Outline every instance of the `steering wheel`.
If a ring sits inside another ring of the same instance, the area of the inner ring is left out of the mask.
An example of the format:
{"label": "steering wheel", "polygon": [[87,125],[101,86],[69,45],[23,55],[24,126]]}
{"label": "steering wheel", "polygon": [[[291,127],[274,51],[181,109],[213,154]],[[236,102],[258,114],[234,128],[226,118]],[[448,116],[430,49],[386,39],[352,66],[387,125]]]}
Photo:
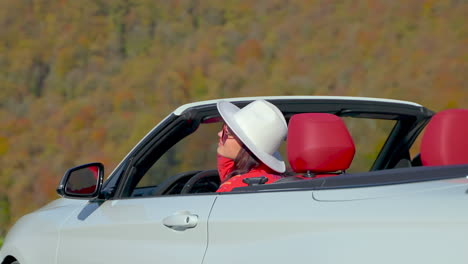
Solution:
{"label": "steering wheel", "polygon": [[214,177],[218,177],[218,184],[219,182],[219,175],[217,170],[213,169],[214,170],[206,170],[198,173],[191,177],[186,183],[180,193],[181,194],[186,194],[191,193],[191,192],[196,184],[198,182],[205,178]]}
{"label": "steering wheel", "polygon": [[157,196],[167,194],[176,183],[182,180],[191,176],[192,175],[196,175],[200,173],[201,171],[197,170],[199,171],[193,171],[183,172],[172,176],[168,178],[160,184],[159,184],[155,190],[152,194],[153,196]]}

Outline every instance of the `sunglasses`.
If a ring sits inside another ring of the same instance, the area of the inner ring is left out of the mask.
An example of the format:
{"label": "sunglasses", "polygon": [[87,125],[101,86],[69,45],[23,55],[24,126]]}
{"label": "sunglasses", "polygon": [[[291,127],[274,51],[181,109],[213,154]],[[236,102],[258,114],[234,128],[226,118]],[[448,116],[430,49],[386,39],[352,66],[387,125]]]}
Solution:
{"label": "sunglasses", "polygon": [[225,123],[222,128],[222,132],[221,137],[220,139],[222,144],[224,145],[227,140],[227,139],[232,138],[234,138],[233,134],[227,126]]}

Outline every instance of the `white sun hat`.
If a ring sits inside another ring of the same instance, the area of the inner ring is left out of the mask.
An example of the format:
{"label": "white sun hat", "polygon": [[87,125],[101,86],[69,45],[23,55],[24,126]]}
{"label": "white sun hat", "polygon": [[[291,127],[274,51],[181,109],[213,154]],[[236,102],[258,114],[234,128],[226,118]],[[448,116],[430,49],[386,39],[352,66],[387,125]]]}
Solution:
{"label": "white sun hat", "polygon": [[264,100],[257,100],[250,103],[241,109],[227,101],[218,101],[217,108],[223,119],[227,125],[237,137],[257,158],[270,168],[277,172],[281,173],[285,171],[285,164],[281,156],[277,151],[287,134],[287,125],[283,115],[277,107],[270,103]]}

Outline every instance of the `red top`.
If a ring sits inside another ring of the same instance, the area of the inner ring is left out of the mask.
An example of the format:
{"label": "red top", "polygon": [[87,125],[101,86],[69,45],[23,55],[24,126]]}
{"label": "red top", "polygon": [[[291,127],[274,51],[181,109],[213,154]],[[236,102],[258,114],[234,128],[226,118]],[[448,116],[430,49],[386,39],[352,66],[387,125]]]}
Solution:
{"label": "red top", "polygon": [[231,178],[220,185],[219,189],[215,192],[227,192],[232,191],[232,189],[239,187],[245,187],[249,185],[243,182],[244,178],[260,177],[262,176],[267,178],[269,180],[264,184],[268,184],[276,181],[282,178],[281,177],[281,176],[270,174],[265,170],[259,167],[254,169],[253,169],[247,173],[244,174],[231,177]]}
{"label": "red top", "polygon": [[281,179],[281,176],[272,174],[273,172],[270,168],[263,164],[255,168],[244,174],[234,176],[226,180],[226,176],[233,170],[234,166],[234,161],[231,159],[223,157],[218,154],[218,170],[220,178],[222,183],[217,191],[218,192],[228,192],[235,188],[240,187],[245,187],[249,185],[242,181],[246,178],[260,177],[263,176],[269,180],[265,184],[271,183]]}

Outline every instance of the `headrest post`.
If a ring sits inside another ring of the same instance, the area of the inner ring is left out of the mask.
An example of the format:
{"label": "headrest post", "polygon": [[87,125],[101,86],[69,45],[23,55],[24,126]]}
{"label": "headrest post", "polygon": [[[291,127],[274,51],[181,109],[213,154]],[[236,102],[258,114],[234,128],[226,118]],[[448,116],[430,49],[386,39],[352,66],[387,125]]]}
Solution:
{"label": "headrest post", "polygon": [[309,170],[307,170],[306,174],[304,176],[308,178],[312,178],[315,177],[315,174],[313,173]]}

